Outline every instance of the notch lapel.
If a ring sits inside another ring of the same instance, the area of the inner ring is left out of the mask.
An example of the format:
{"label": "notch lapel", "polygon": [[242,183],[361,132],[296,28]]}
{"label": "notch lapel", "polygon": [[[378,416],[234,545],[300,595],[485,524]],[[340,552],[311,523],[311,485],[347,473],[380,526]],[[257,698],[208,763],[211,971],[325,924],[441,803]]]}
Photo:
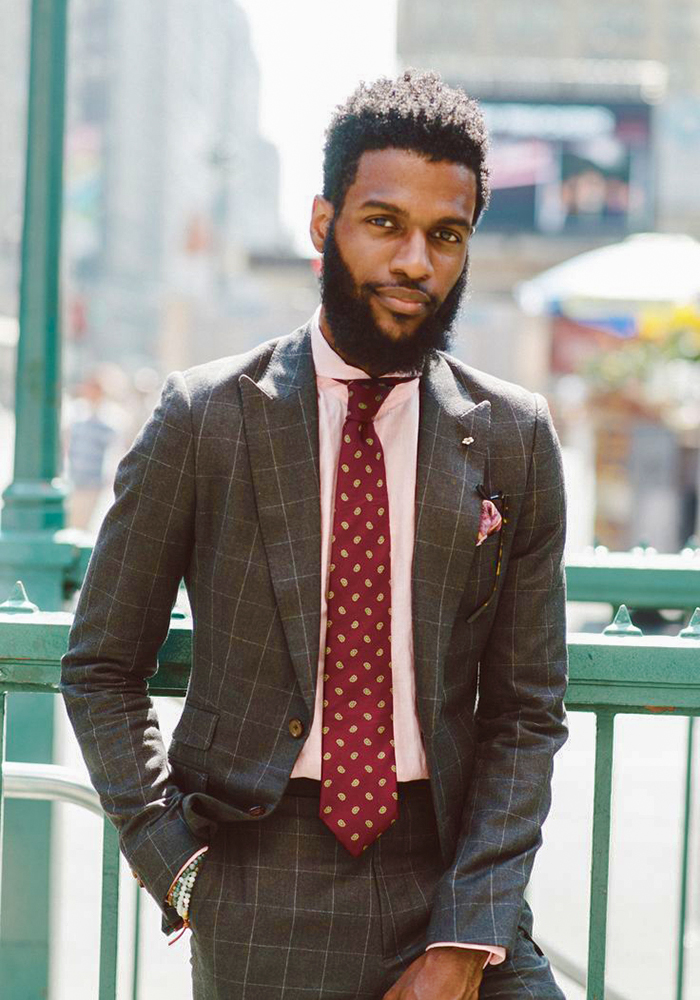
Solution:
{"label": "notch lapel", "polygon": [[[482,483],[488,448],[491,404],[488,400],[475,404],[442,356],[429,365],[422,379],[416,486],[416,522],[412,582],[414,654],[417,705],[423,731],[427,736],[433,732],[443,697],[443,668],[454,622],[474,555],[482,501],[475,488]],[[464,438],[474,438],[471,443],[464,445]]]}
{"label": "notch lapel", "polygon": [[320,631],[321,543],[317,391],[308,325],[278,343],[263,377],[257,383],[244,374],[239,380],[243,406],[243,415],[259,518],[273,586],[291,657],[303,696],[312,716],[314,707]]}

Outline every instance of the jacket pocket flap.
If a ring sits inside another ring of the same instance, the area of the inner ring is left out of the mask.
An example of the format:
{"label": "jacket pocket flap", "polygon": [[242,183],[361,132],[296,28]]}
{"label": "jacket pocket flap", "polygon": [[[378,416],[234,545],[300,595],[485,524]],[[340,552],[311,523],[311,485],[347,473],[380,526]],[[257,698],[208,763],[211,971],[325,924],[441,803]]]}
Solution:
{"label": "jacket pocket flap", "polygon": [[211,744],[219,717],[216,713],[194,707],[185,703],[182,714],[173,732],[173,740],[188,746],[206,751]]}

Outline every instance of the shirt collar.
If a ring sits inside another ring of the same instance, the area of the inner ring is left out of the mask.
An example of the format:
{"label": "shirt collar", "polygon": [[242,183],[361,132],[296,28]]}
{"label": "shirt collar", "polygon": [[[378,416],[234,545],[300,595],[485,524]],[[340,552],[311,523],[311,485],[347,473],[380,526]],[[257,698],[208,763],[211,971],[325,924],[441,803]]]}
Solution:
{"label": "shirt collar", "polygon": [[[319,306],[310,320],[312,356],[317,376],[340,380],[366,379],[372,377],[362,369],[347,364],[333,349],[323,335],[320,326],[320,315],[321,307]],[[409,377],[411,373],[387,373],[386,377],[397,375],[404,378]],[[415,378],[419,377],[420,373],[416,371]]]}

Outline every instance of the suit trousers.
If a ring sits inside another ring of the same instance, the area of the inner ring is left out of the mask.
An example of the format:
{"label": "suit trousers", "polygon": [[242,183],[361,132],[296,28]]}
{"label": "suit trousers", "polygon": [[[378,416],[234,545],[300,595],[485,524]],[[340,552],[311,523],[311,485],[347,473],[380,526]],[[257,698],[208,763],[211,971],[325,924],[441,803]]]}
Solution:
{"label": "suit trousers", "polygon": [[[191,902],[191,957],[194,1000],[378,1000],[423,951],[435,885],[444,871],[428,780],[399,783],[399,817],[396,823],[358,858],[350,856],[318,817],[320,782],[294,778],[274,813],[260,822],[224,824],[217,830],[193,890]],[[502,965],[487,967],[478,997],[514,1000],[564,1000],[545,957],[530,936],[532,916],[525,904],[516,946]]]}

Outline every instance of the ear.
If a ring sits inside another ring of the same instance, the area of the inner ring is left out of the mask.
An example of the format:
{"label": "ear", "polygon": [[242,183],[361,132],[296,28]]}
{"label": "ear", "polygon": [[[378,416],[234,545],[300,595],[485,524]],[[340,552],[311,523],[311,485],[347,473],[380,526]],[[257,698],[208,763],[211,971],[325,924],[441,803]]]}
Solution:
{"label": "ear", "polygon": [[332,203],[326,199],[321,195],[316,195],[313,202],[312,212],[310,224],[310,236],[315,249],[320,253],[322,253],[328,229],[334,216],[334,209]]}

